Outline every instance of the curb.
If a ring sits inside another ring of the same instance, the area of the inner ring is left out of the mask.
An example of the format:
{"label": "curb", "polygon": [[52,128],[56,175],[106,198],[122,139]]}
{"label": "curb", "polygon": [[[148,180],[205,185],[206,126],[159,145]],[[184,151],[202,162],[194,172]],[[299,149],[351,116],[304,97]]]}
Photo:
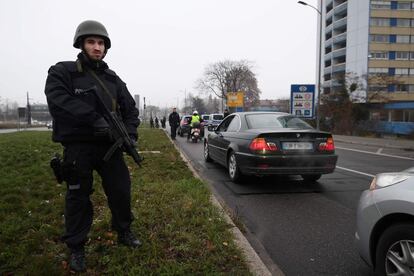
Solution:
{"label": "curb", "polygon": [[344,142],[342,143],[356,144],[368,146],[375,146],[379,147],[396,149],[409,150],[414,150],[414,147],[410,146],[407,147],[394,145],[388,144],[387,143],[383,144],[378,143],[374,142],[355,141],[352,141],[348,139],[344,139],[340,137],[335,137],[335,135],[333,135],[335,141]]}
{"label": "curb", "polygon": [[[257,254],[249,242],[240,230],[234,223],[226,211],[224,206],[218,201],[213,192],[212,191],[210,199],[211,203],[219,209],[226,222],[232,226],[230,230],[234,236],[236,245],[240,248],[244,256],[250,271],[254,275],[258,275],[271,276],[272,274]],[[178,152],[179,152],[181,157],[196,178],[204,181],[192,165],[190,161],[177,145],[171,138],[168,132],[165,129],[165,133]],[[277,267],[275,275],[281,276],[285,274],[281,271]]]}

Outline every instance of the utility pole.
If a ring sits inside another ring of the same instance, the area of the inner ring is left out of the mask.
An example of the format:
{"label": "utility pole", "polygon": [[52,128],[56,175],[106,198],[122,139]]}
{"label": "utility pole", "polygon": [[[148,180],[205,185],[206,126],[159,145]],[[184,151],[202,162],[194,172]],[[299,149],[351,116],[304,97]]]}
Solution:
{"label": "utility pole", "polygon": [[29,101],[29,92],[27,92],[27,125],[30,126],[31,124],[31,109]]}
{"label": "utility pole", "polygon": [[[318,19],[319,27],[319,39],[318,60],[318,72],[317,77],[318,75],[317,86],[317,93],[316,114],[316,127],[318,131],[320,128],[320,106],[321,86],[321,69],[322,49],[322,11],[317,8],[303,1],[298,1],[299,4],[306,6],[308,6],[315,10],[319,15]],[[322,0],[318,0],[320,1],[320,8],[322,9],[323,4]]]}

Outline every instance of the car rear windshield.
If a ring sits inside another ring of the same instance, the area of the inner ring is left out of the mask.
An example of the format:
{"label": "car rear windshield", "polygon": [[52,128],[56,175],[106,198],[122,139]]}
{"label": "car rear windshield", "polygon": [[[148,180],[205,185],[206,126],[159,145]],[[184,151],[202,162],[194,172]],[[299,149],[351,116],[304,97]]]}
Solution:
{"label": "car rear windshield", "polygon": [[215,114],[214,116],[213,114],[213,120],[223,120],[223,115],[219,114]]}
{"label": "car rear windshield", "polygon": [[308,124],[302,120],[296,117],[290,115],[264,114],[249,114],[251,115],[246,115],[246,119],[247,123],[249,129],[274,128],[287,128],[308,129],[312,129],[312,127]]}

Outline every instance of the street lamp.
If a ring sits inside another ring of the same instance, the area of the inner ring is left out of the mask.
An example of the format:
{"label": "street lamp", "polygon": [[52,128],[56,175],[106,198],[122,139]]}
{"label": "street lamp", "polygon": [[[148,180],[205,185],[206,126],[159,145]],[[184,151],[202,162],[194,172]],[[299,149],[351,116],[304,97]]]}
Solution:
{"label": "street lamp", "polygon": [[[317,97],[316,118],[316,127],[319,131],[320,127],[320,104],[321,84],[321,62],[322,34],[322,14],[320,10],[313,6],[303,1],[298,1],[299,4],[310,7],[317,11],[319,15],[319,37],[318,64],[318,83]],[[322,8],[322,0],[319,1],[321,1],[321,5],[320,5]]]}

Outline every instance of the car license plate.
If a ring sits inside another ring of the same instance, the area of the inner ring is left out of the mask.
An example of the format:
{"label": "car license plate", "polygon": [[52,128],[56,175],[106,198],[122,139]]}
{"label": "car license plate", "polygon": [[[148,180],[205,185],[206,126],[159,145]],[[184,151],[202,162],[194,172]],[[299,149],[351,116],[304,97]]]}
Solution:
{"label": "car license plate", "polygon": [[282,145],[283,149],[286,150],[310,150],[313,148],[312,143],[308,142],[283,142]]}

